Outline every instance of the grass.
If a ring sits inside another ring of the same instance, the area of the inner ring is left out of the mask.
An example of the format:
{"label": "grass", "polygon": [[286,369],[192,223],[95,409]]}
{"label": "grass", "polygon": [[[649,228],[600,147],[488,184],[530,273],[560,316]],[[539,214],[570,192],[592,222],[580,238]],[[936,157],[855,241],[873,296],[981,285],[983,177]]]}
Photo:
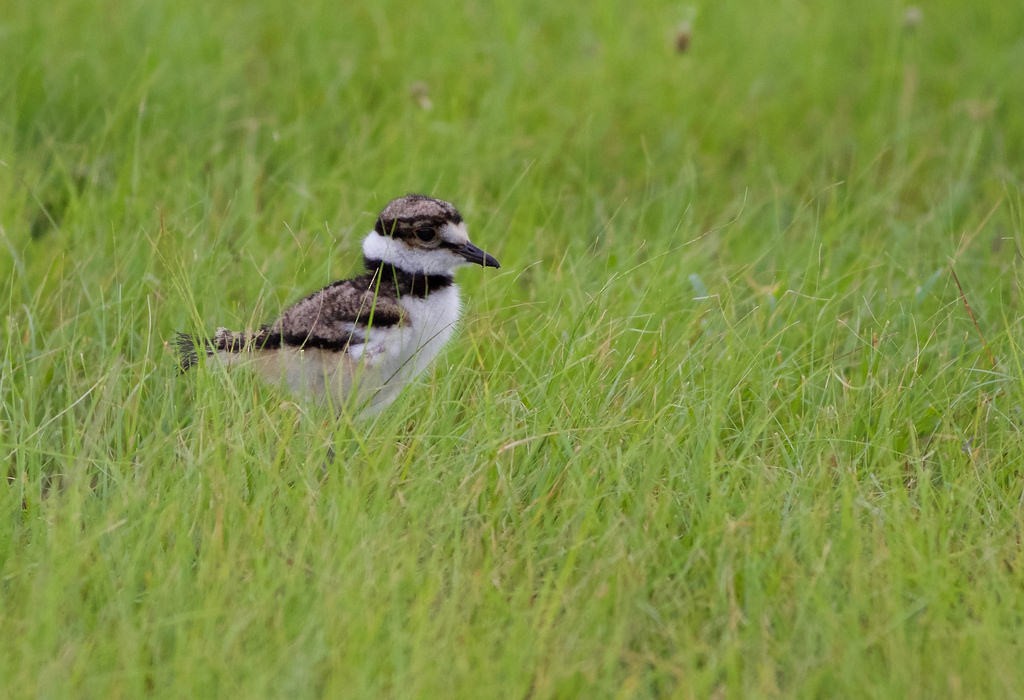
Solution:
{"label": "grass", "polygon": [[[927,3],[917,24],[893,3],[641,3],[464,3],[109,2],[14,0],[0,22],[0,461],[8,477],[0,492],[0,693],[5,697],[1009,697],[1024,687],[1024,342],[1021,289],[1024,236],[1023,8],[1009,2]],[[503,269],[460,272],[468,307],[463,328],[435,368],[370,425],[336,419],[240,372],[177,373],[168,343],[175,331],[254,326],[305,293],[356,270],[359,241],[386,200],[420,190],[456,201],[477,243],[499,257]],[[674,53],[674,31],[685,20],[693,29],[688,53]]]}

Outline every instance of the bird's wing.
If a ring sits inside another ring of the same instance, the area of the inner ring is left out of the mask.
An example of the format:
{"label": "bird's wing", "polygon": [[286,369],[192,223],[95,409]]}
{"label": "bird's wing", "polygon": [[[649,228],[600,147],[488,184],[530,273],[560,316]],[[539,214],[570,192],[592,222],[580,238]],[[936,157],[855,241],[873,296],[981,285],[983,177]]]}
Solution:
{"label": "bird's wing", "polygon": [[275,323],[267,329],[271,338],[275,336],[285,345],[343,351],[365,342],[372,329],[383,329],[402,325],[405,321],[403,309],[394,298],[378,294],[372,276],[368,275],[354,279],[336,282],[306,297],[287,309]]}

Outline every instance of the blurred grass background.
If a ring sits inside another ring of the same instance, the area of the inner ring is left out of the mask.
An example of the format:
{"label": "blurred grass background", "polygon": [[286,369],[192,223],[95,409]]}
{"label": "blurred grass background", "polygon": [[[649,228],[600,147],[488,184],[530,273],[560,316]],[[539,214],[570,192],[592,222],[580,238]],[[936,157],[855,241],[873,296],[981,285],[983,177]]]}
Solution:
{"label": "blurred grass background", "polygon": [[[8,478],[0,496],[8,524],[0,535],[0,689],[6,697],[262,696],[447,697],[1013,696],[1024,681],[1022,645],[1022,361],[1021,300],[1024,8],[1011,3],[710,3],[462,3],[108,2],[11,0],[0,21],[0,299],[5,299],[0,360],[0,456]],[[462,331],[432,372],[371,425],[339,421],[241,373],[177,374],[167,343],[174,331],[256,326],[298,297],[359,268],[358,243],[387,199],[409,191],[424,191],[457,203],[476,242],[503,261],[501,272],[460,272],[467,309]]]}

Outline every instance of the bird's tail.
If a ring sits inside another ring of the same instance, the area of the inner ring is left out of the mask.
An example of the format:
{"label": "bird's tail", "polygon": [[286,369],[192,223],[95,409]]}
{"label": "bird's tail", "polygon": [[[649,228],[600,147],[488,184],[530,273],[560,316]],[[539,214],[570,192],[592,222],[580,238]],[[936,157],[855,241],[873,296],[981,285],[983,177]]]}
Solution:
{"label": "bird's tail", "polygon": [[254,332],[247,331],[235,332],[225,328],[218,328],[212,339],[178,332],[176,338],[179,366],[182,373],[186,372],[198,363],[200,351],[207,357],[223,352],[229,356],[236,355],[255,349],[263,349],[275,345],[276,335],[268,328],[264,327]]}
{"label": "bird's tail", "polygon": [[[180,373],[186,372],[198,363],[199,359],[199,353],[197,349],[197,345],[205,348],[209,347],[210,343],[209,339],[201,339],[187,333],[177,332],[175,341],[177,352]],[[210,354],[210,350],[206,349],[206,354]]]}

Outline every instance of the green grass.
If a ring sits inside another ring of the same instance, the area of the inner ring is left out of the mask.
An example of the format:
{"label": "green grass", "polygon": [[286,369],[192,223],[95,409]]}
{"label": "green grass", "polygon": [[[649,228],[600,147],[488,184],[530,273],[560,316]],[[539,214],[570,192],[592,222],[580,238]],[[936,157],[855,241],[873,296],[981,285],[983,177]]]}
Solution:
{"label": "green grass", "polygon": [[[1012,697],[1024,686],[1024,180],[1024,4],[928,2],[918,27],[905,26],[903,6],[887,3],[585,3],[383,3],[13,0],[0,17],[0,461],[8,479],[0,491],[0,695],[7,697]],[[168,342],[176,331],[255,326],[301,295],[357,270],[359,240],[388,198],[420,190],[455,201],[477,242],[502,260],[503,269],[461,271],[467,313],[461,331],[433,370],[369,425],[337,419],[243,373],[206,370],[178,377]],[[684,19],[693,25],[690,52],[675,54],[673,34]]]}

